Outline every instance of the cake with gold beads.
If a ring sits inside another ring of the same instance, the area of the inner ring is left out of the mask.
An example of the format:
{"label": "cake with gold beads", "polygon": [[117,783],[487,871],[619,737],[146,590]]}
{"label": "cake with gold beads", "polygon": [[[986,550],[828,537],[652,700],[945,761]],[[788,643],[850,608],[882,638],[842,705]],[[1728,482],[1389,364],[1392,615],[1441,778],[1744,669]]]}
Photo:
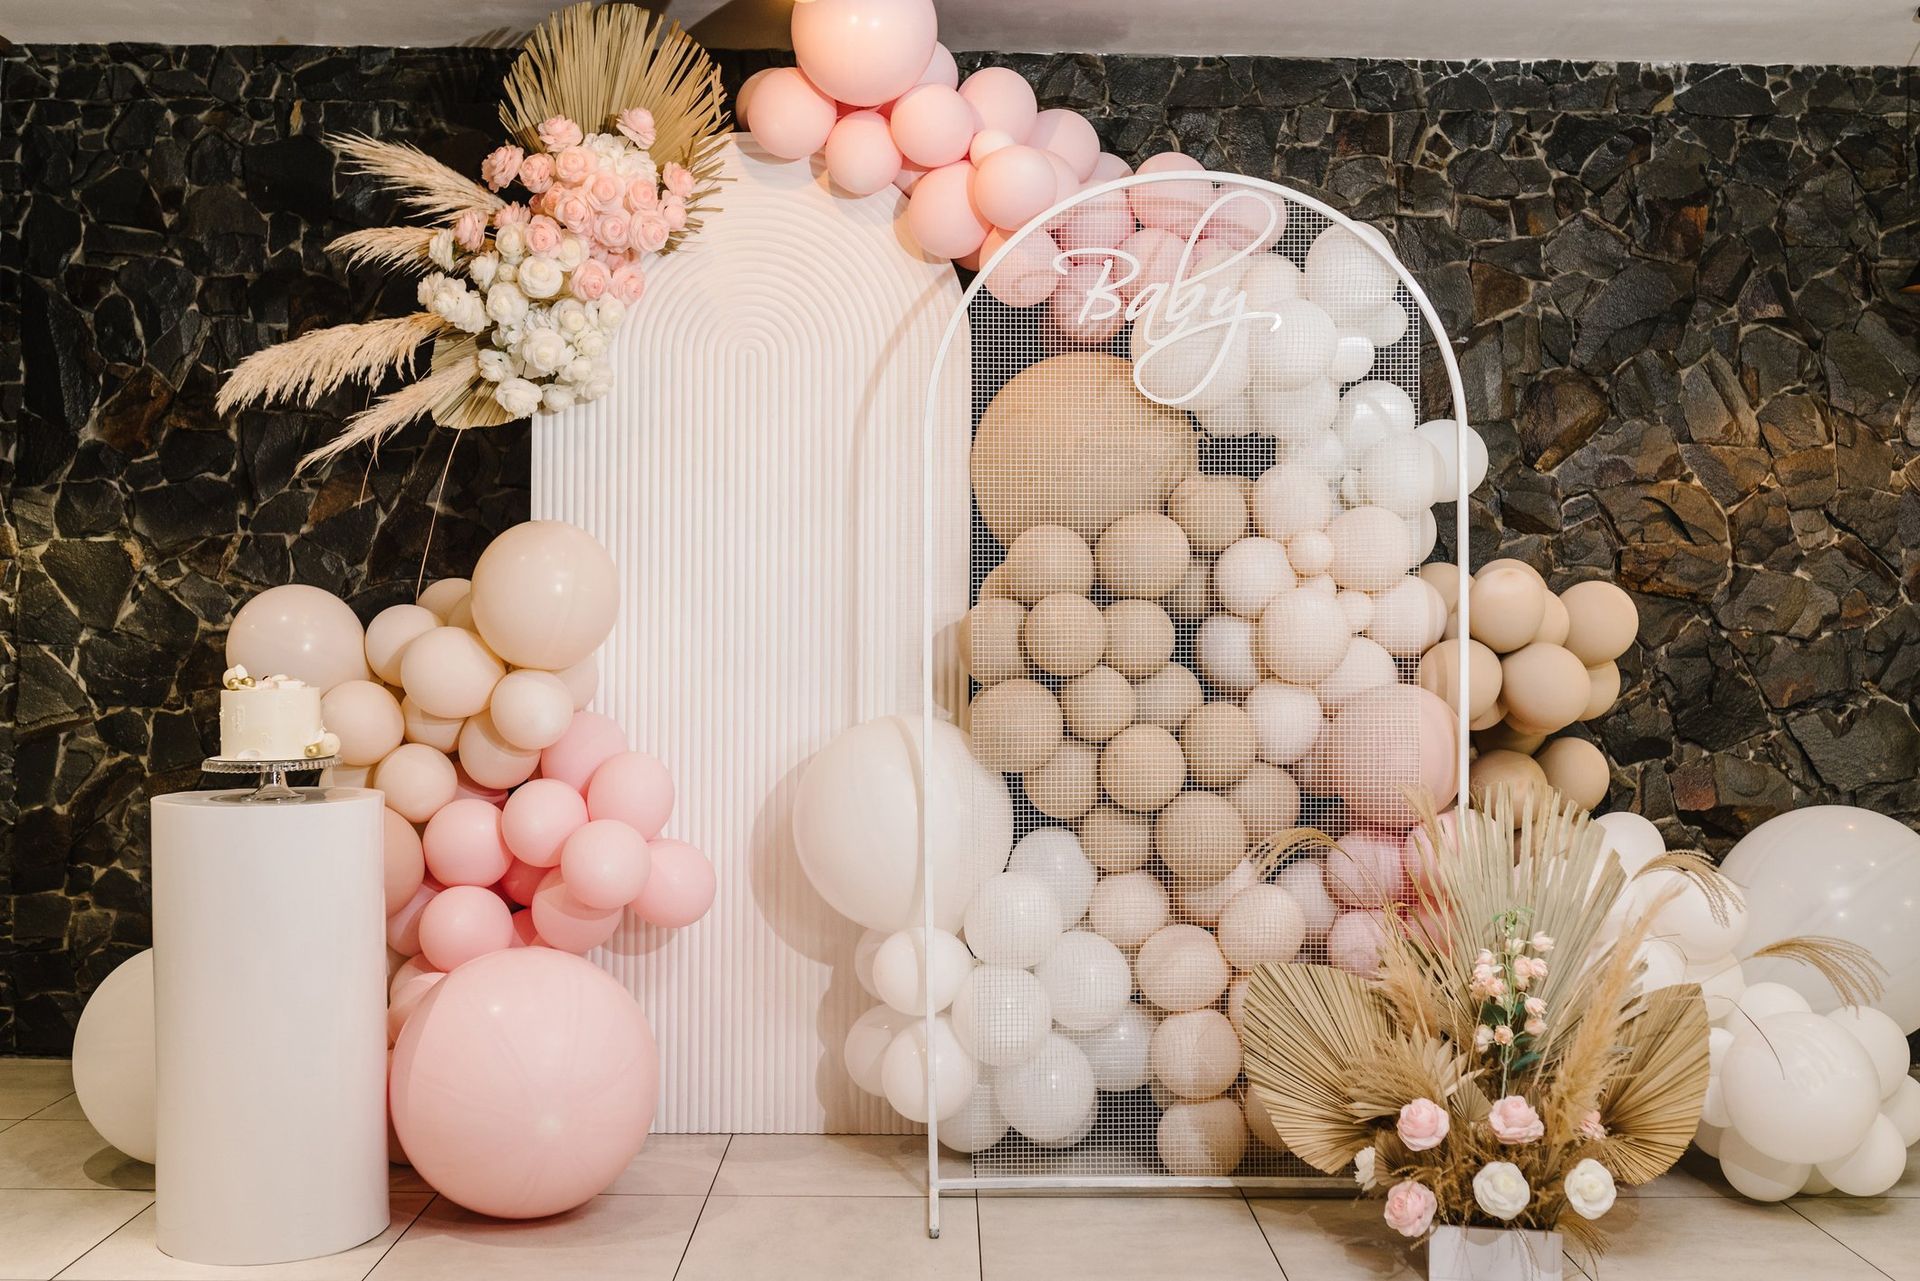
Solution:
{"label": "cake with gold beads", "polygon": [[256,679],[241,665],[225,672],[221,697],[221,759],[235,761],[280,761],[329,758],[339,751],[339,739],[323,727],[320,690],[283,674]]}

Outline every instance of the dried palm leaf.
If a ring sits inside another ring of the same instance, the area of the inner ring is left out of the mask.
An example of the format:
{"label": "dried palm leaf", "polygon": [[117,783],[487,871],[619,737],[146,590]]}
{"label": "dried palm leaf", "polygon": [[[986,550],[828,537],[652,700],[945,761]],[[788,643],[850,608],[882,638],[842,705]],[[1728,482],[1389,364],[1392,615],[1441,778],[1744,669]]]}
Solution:
{"label": "dried palm leaf", "polygon": [[1762,947],[1752,955],[1756,958],[1781,958],[1808,965],[1830,984],[1844,1005],[1873,1005],[1883,995],[1886,969],[1865,947],[1847,940],[1825,936],[1796,936]]}
{"label": "dried palm leaf", "polygon": [[215,409],[223,414],[238,406],[264,400],[297,400],[309,403],[353,380],[370,386],[395,370],[410,370],[419,347],[445,330],[445,322],[435,314],[424,312],[402,317],[328,327],[262,350],[247,357],[238,365],[218,392]]}
{"label": "dried palm leaf", "polygon": [[341,434],[303,457],[298,467],[302,470],[363,443],[371,443],[375,449],[389,434],[424,416],[448,413],[467,402],[480,383],[476,345],[471,336],[462,335],[455,339],[436,343],[430,372],[424,377],[378,399],[365,410],[348,419]]}
{"label": "dried palm leaf", "polygon": [[406,227],[362,229],[339,237],[326,246],[327,252],[344,254],[349,267],[371,266],[385,268],[426,265],[428,248],[436,233],[434,228]]}
{"label": "dried palm leaf", "polygon": [[450,224],[469,210],[487,218],[507,203],[501,197],[411,145],[379,141],[361,134],[330,136],[327,144],[349,162],[349,168],[379,178],[384,185],[404,193],[402,200],[408,207],[442,224]]}
{"label": "dried palm leaf", "polygon": [[1367,982],[1352,974],[1319,965],[1286,964],[1260,966],[1250,980],[1243,1021],[1246,1071],[1257,1102],[1266,1108],[1287,1147],[1316,1168],[1331,1174],[1344,1170],[1356,1150],[1373,1142],[1371,1130],[1353,1113],[1353,1085],[1362,1064],[1371,1063],[1391,1032],[1385,1007]]}
{"label": "dried palm leaf", "polygon": [[1626,1023],[1620,1036],[1625,1052],[1600,1111],[1609,1136],[1603,1142],[1603,1163],[1627,1185],[1646,1183],[1669,1169],[1685,1151],[1697,1129],[1709,1079],[1708,1017],[1698,986],[1689,984],[1663,988],[1649,995],[1644,1009]]}

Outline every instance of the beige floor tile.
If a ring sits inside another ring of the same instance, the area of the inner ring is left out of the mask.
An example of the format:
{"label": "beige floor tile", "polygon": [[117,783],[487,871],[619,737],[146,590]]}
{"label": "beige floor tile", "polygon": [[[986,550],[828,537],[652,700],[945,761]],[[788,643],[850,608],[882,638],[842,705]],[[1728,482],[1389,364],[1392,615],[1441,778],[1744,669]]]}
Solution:
{"label": "beige floor tile", "polygon": [[1098,1278],[1102,1281],[1161,1281],[1169,1277],[1204,1277],[1211,1281],[1276,1281],[1284,1274],[1245,1201],[1238,1198],[1154,1198],[980,1197],[981,1276],[987,1281],[1022,1281],[1031,1277]]}
{"label": "beige floor tile", "polygon": [[903,1196],[869,1197],[715,1197],[708,1200],[676,1281],[756,1281],[765,1277],[789,1281],[977,1281],[981,1274],[975,1202],[965,1197],[943,1200],[942,1235],[937,1241],[926,1236],[926,1201]]}
{"label": "beige floor tile", "polygon": [[[923,1136],[789,1135],[740,1135],[733,1136],[713,1187],[714,1195],[749,1196],[887,1196],[924,1197],[926,1189],[926,1140]],[[943,1151],[943,1173],[949,1177],[964,1177],[969,1170],[965,1159]]]}
{"label": "beige floor tile", "polygon": [[0,1118],[25,1118],[73,1092],[70,1065],[67,1060],[25,1059],[0,1059]]}
{"label": "beige floor tile", "polygon": [[29,1119],[0,1131],[0,1188],[57,1188],[80,1189],[107,1188],[126,1190],[153,1191],[154,1167],[131,1159],[108,1144],[84,1121]]}
{"label": "beige floor tile", "polygon": [[1795,1199],[1789,1207],[1896,1281],[1920,1281],[1920,1202],[1910,1196],[1866,1198],[1821,1197]]}
{"label": "beige floor tile", "polygon": [[642,1151],[605,1192],[618,1195],[691,1195],[704,1197],[712,1187],[729,1144],[729,1135],[656,1135],[648,1138]]}
{"label": "beige floor tile", "polygon": [[387,1230],[372,1240],[342,1252],[313,1259],[251,1267],[198,1264],[163,1254],[155,1244],[155,1209],[149,1208],[85,1255],[60,1276],[62,1281],[235,1281],[360,1281],[392,1246],[432,1199],[424,1194],[400,1194],[389,1198],[393,1216]]}
{"label": "beige floor tile", "polygon": [[415,1169],[408,1165],[389,1164],[389,1192],[421,1192],[432,1193],[433,1189]]}
{"label": "beige floor tile", "polygon": [[153,1202],[147,1193],[98,1190],[0,1190],[0,1278],[50,1278],[99,1243]]}
{"label": "beige floor tile", "polygon": [[1390,1278],[1394,1281],[1415,1281],[1426,1276],[1426,1256],[1392,1233],[1381,1218],[1383,1201],[1356,1199],[1350,1195],[1339,1199],[1325,1198],[1287,1200],[1261,1198],[1250,1202],[1256,1220],[1290,1281],[1331,1281],[1335,1278],[1373,1279]]}
{"label": "beige floor tile", "polygon": [[32,1114],[32,1119],[49,1120],[85,1120],[85,1114],[80,1105],[77,1094],[69,1094]]}
{"label": "beige floor tile", "polygon": [[1594,1274],[1644,1281],[1695,1281],[1710,1277],[1738,1278],[1742,1281],[1880,1281],[1882,1273],[1785,1205],[1707,1198],[1641,1198],[1621,1201],[1601,1223],[1610,1245],[1594,1266],[1577,1248],[1573,1254]]}
{"label": "beige floor tile", "polygon": [[566,1214],[529,1222],[502,1221],[468,1213],[439,1197],[420,1215],[370,1274],[368,1281],[613,1281],[671,1281],[701,1210],[700,1198],[669,1196],[601,1196]]}
{"label": "beige floor tile", "polygon": [[1724,1199],[1741,1199],[1719,1173],[1716,1161],[1695,1150],[1690,1150],[1685,1157],[1665,1174],[1647,1184],[1634,1187],[1620,1186],[1620,1196],[1631,1198],[1677,1198],[1706,1197]]}

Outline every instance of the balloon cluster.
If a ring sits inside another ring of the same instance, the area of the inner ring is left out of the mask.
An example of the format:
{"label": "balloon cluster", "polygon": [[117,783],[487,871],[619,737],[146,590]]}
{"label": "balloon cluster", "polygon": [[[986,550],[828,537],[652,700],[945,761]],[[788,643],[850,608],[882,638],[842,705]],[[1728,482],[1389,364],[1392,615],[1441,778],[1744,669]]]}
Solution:
{"label": "balloon cluster", "polygon": [[[1093,126],[1076,111],[1038,108],[1033,90],[1019,74],[1004,68],[985,68],[960,81],[954,57],[937,39],[937,21],[932,0],[812,0],[794,7],[791,33],[798,66],[760,71],[739,92],[736,109],[761,147],[776,157],[795,161],[820,152],[834,185],[852,195],[870,195],[892,184],[908,195],[907,227],[925,253],[976,267],[1033,217],[1077,192],[1132,172],[1123,160],[1102,150]],[[1142,170],[1200,166],[1183,156],[1171,155],[1143,163]]]}
{"label": "balloon cluster", "polygon": [[1608,581],[1583,581],[1556,595],[1531,565],[1502,558],[1466,578],[1470,636],[1459,637],[1458,604],[1462,584],[1457,567],[1447,562],[1423,566],[1420,575],[1437,589],[1449,609],[1444,638],[1420,655],[1419,682],[1458,710],[1459,647],[1468,648],[1469,714],[1476,754],[1469,778],[1473,788],[1546,783],[1589,810],[1606,799],[1610,778],[1609,764],[1599,748],[1582,737],[1554,736],[1574,723],[1602,716],[1616,702],[1622,683],[1617,661],[1637,635],[1638,612],[1629,594]]}

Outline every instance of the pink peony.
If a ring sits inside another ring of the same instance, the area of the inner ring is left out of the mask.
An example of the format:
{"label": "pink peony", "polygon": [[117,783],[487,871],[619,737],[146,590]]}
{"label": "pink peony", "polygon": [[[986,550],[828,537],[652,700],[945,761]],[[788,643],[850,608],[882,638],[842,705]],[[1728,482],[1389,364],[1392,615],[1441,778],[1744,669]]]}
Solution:
{"label": "pink peony", "polygon": [[1384,1217],[1389,1226],[1404,1236],[1415,1239],[1426,1233],[1430,1227],[1437,1208],[1437,1201],[1433,1192],[1418,1181],[1406,1180],[1394,1185],[1387,1194]]}
{"label": "pink peony", "polygon": [[1421,1096],[1400,1108],[1396,1129],[1403,1143],[1413,1152],[1425,1151],[1437,1146],[1446,1139],[1450,1128],[1450,1118],[1446,1110],[1431,1100]]}
{"label": "pink peony", "polygon": [[1544,1136],[1544,1125],[1537,1112],[1523,1096],[1509,1095],[1492,1104],[1488,1117],[1490,1127],[1498,1141],[1510,1145],[1519,1145],[1537,1141]]}
{"label": "pink peony", "polygon": [[616,122],[616,128],[623,136],[643,149],[652,148],[657,135],[655,120],[651,112],[644,108],[629,108],[619,113]]}
{"label": "pink peony", "polygon": [[609,284],[609,291],[622,303],[631,304],[637,302],[644,292],[645,286],[644,274],[639,266],[627,265],[618,268],[613,272]]}
{"label": "pink peony", "polygon": [[558,248],[561,241],[561,227],[552,218],[545,215],[540,215],[532,218],[526,229],[526,240],[529,251],[534,253],[552,255]]}
{"label": "pink peony", "polygon": [[694,187],[694,178],[690,171],[678,163],[667,163],[662,172],[662,183],[668,191],[684,199],[692,195]]}
{"label": "pink peony", "polygon": [[585,194],[596,209],[604,211],[619,208],[624,196],[626,184],[622,178],[610,172],[602,171],[592,175],[585,185]]}
{"label": "pink peony", "polygon": [[528,206],[516,202],[506,204],[494,212],[493,223],[496,228],[502,228],[513,225],[525,226],[529,222],[531,215]]}
{"label": "pink peony", "polygon": [[576,191],[567,190],[552,204],[552,213],[555,219],[568,230],[583,234],[592,224],[594,213],[591,203]]}
{"label": "pink peony", "polygon": [[618,213],[604,213],[595,221],[592,234],[599,243],[613,249],[622,249],[628,244],[630,233],[629,221],[625,215]]}
{"label": "pink peony", "polygon": [[630,233],[633,244],[644,252],[651,253],[657,252],[664,247],[671,231],[664,219],[657,215],[648,215],[636,219]]}
{"label": "pink peony", "polygon": [[462,212],[456,220],[453,228],[455,241],[465,250],[471,253],[479,251],[485,245],[487,221],[477,210],[469,209]]}
{"label": "pink peony", "polygon": [[597,169],[597,158],[594,153],[583,146],[571,146],[557,154],[555,161],[555,176],[560,183],[577,186],[584,183]]}
{"label": "pink peony", "polygon": [[483,179],[491,189],[497,191],[511,183],[518,173],[525,154],[521,147],[513,145],[502,145],[489,154],[482,163],[481,172]]}
{"label": "pink peony", "polygon": [[661,216],[666,223],[670,231],[680,231],[686,227],[688,218],[686,206],[676,200],[668,203],[663,210]]}
{"label": "pink peony", "polygon": [[605,294],[611,282],[610,273],[601,262],[589,258],[571,273],[570,284],[572,295],[583,301],[595,301]]}
{"label": "pink peony", "polygon": [[1590,1110],[1581,1121],[1579,1128],[1581,1135],[1589,1140],[1598,1141],[1607,1138],[1608,1132],[1602,1121],[1601,1116],[1598,1110]]}
{"label": "pink peony", "polygon": [[537,128],[538,135],[547,151],[556,153],[570,147],[577,146],[584,138],[581,128],[569,118],[561,115],[555,115],[542,122]]}
{"label": "pink peony", "polygon": [[550,189],[554,179],[554,162],[552,156],[542,153],[525,156],[519,167],[519,178],[523,186],[536,195]]}
{"label": "pink peony", "polygon": [[625,205],[632,213],[644,213],[654,211],[659,205],[658,193],[650,180],[636,176],[629,181],[625,194]]}

